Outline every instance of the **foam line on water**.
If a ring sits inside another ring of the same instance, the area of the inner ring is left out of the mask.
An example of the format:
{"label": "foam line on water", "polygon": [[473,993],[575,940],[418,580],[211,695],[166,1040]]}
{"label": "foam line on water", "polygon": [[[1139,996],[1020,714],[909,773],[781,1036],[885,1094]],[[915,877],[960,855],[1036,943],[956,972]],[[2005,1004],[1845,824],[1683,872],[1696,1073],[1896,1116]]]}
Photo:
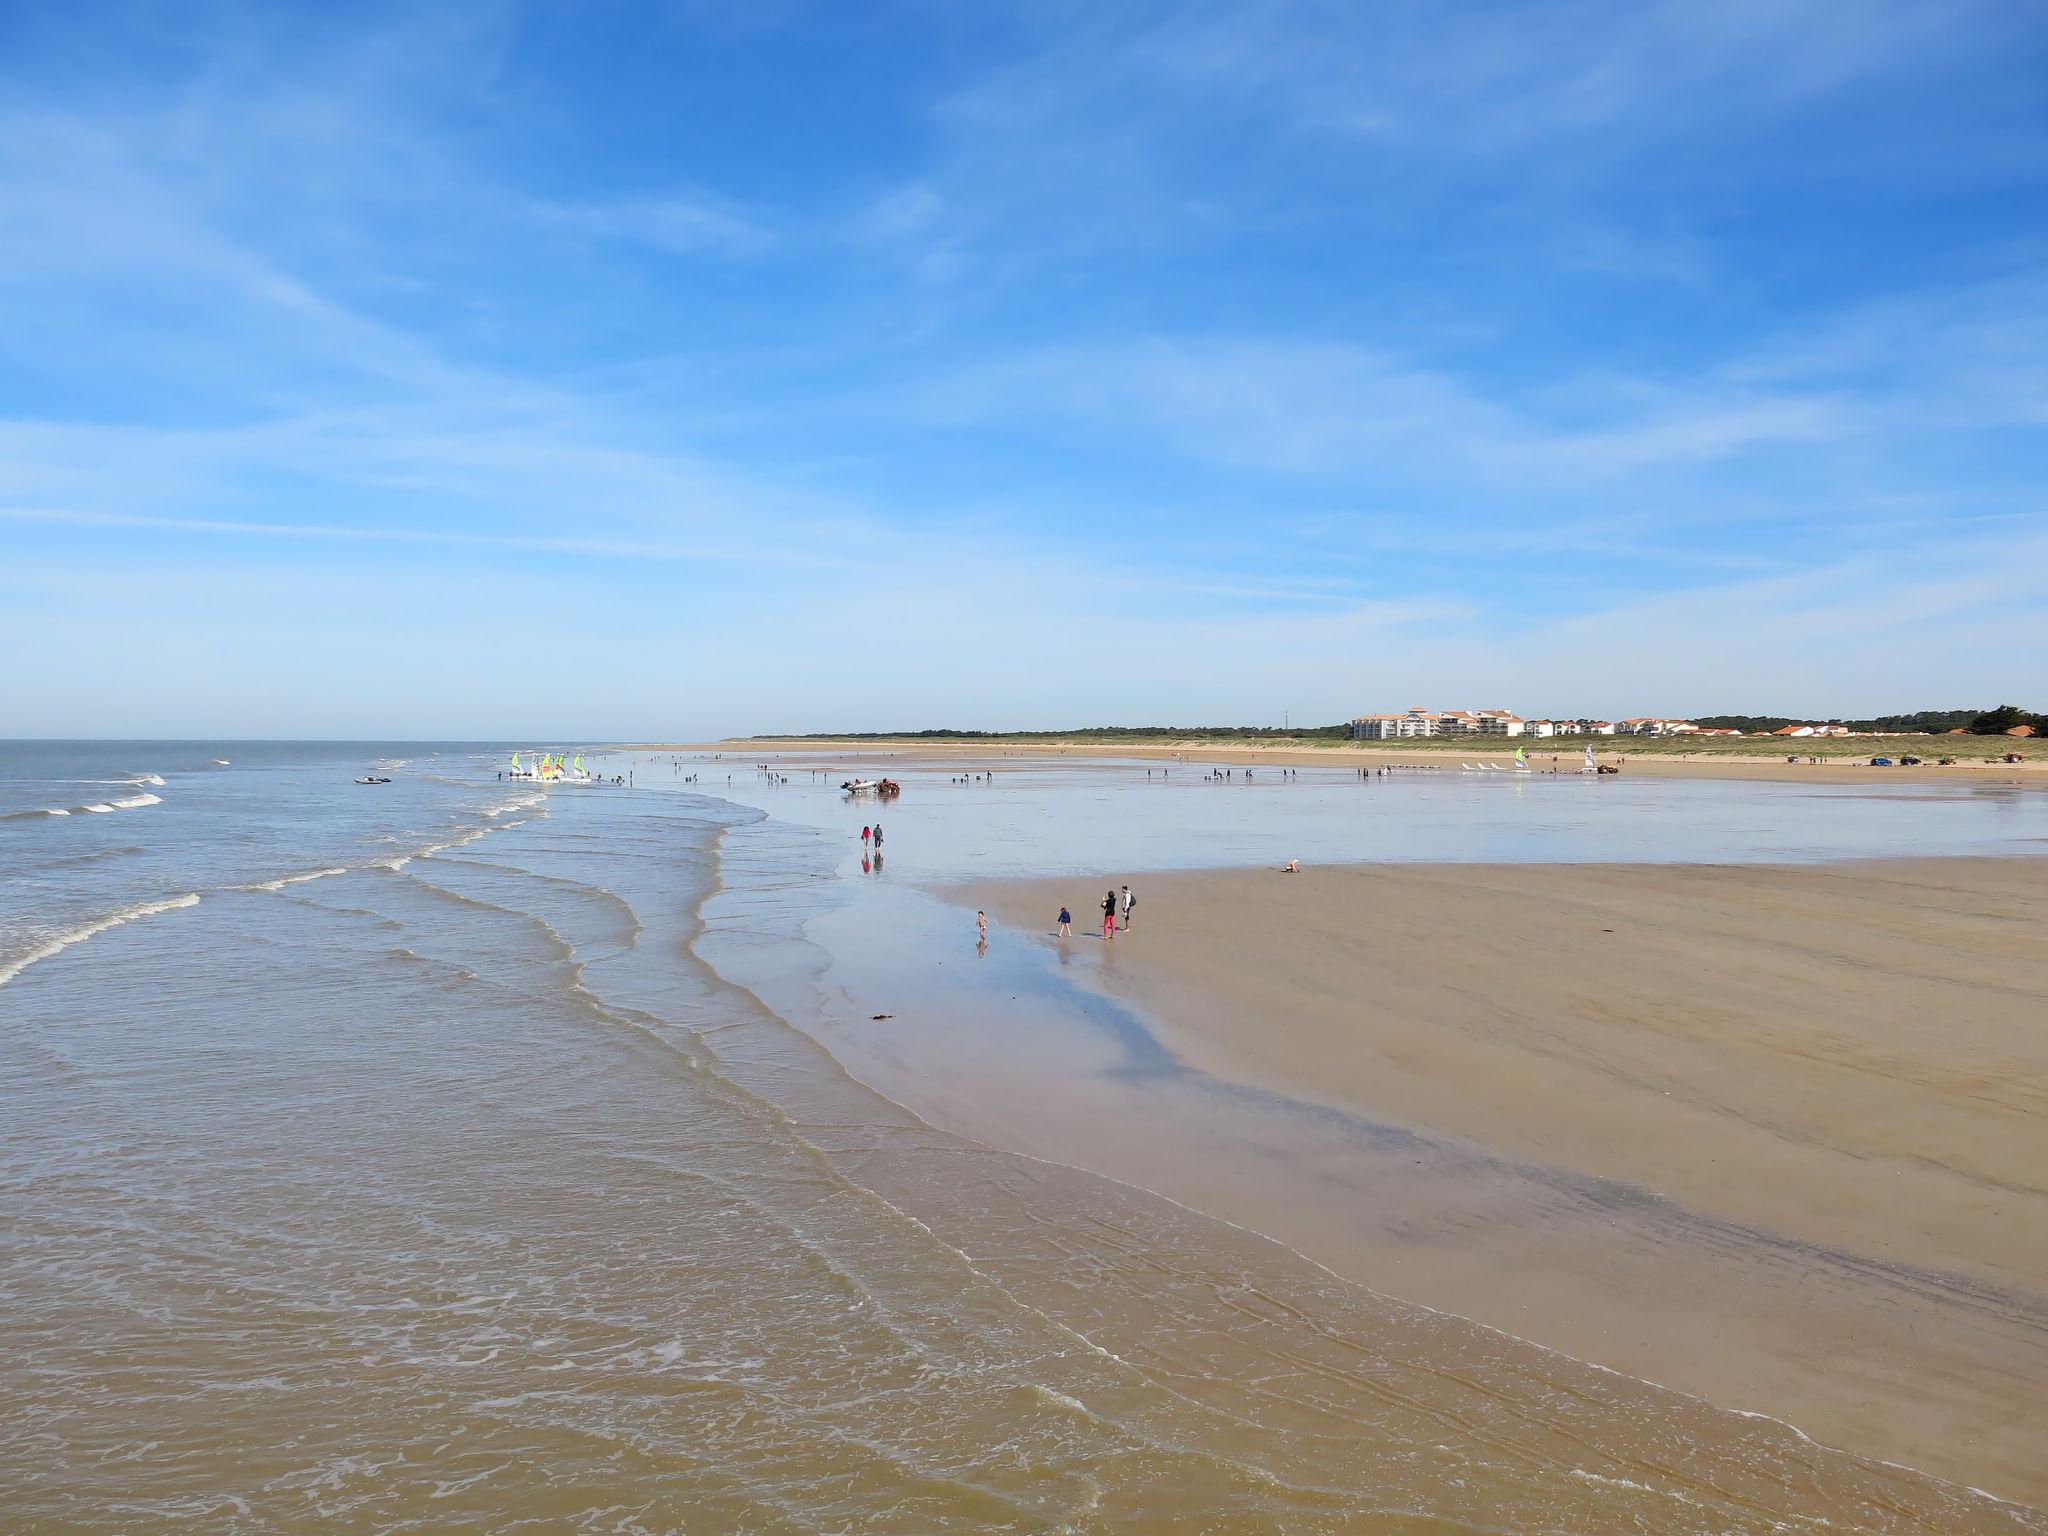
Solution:
{"label": "foam line on water", "polygon": [[10,982],[30,966],[57,954],[100,933],[143,917],[197,905],[201,898],[197,893],[188,893],[179,897],[136,905],[57,935],[20,957],[0,963],[0,986]]}
{"label": "foam line on water", "polygon": [[346,868],[337,866],[279,877],[270,880],[234,888],[239,890],[273,892],[281,890],[287,886],[344,874],[348,872]]}
{"label": "foam line on water", "polygon": [[[139,794],[106,801],[68,807],[37,808],[6,813],[0,820],[14,820],[35,817],[65,817],[80,813],[111,814],[117,811],[143,808],[163,803],[161,796],[145,791]],[[135,781],[119,781],[133,787]]]}

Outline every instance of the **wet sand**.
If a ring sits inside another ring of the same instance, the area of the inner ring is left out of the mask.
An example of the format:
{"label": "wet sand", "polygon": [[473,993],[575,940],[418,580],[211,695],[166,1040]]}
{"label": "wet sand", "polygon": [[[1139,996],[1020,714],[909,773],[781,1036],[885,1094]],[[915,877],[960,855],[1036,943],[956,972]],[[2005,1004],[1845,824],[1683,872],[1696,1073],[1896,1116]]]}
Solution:
{"label": "wet sand", "polygon": [[[1729,1406],[1783,1417],[1825,1441],[2044,1505],[2048,1497],[2048,1036],[2048,861],[1955,859],[1803,867],[1426,866],[1135,875],[1139,931],[1111,943],[1075,938],[1069,971],[1142,1008],[1168,1051],[1198,1072],[1415,1135],[1415,1157],[1391,1143],[1360,1164],[1227,1172],[1178,1147],[1185,1130],[1093,1146],[1106,1168],[1287,1241],[1364,1282]],[[991,881],[947,892],[1053,947],[1048,917],[1066,899],[1089,929],[1079,881]]]}

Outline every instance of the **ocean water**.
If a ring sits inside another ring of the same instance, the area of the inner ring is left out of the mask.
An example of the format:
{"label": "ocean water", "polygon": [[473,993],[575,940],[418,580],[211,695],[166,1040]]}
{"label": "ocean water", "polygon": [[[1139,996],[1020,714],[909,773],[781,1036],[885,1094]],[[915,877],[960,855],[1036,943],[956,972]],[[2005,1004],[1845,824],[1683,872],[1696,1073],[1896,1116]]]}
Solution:
{"label": "ocean water", "polygon": [[[943,1131],[849,1077],[774,982],[816,970],[818,937],[863,889],[853,809],[809,769],[621,756],[592,765],[634,774],[633,788],[537,788],[496,778],[503,749],[465,744],[0,744],[0,1446],[0,1530],[57,1532],[738,1531],[2043,1531],[2040,1516],[1575,1362],[1416,1304],[1351,1287],[1278,1245],[1121,1185]],[[889,878],[1047,869],[1246,861],[1430,839],[1437,856],[1515,856],[1518,809],[1552,789],[1540,825],[1609,816],[1581,784],[1358,786],[1149,789],[1131,770],[999,772],[977,789],[935,769],[887,811]],[[1958,795],[1933,807],[1868,795],[1837,813],[1763,792],[1713,800],[1723,854],[1792,845],[1840,854],[1922,844],[1930,814],[1950,845],[2012,847],[2046,831],[2035,803]],[[1685,803],[1649,796],[1637,810],[1669,849],[1700,845]]]}

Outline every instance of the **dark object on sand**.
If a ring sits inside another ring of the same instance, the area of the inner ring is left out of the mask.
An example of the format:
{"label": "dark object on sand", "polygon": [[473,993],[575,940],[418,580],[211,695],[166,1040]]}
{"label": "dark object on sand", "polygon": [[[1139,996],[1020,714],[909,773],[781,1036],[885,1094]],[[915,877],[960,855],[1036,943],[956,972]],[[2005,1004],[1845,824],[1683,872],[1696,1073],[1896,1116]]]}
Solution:
{"label": "dark object on sand", "polygon": [[891,799],[901,794],[901,785],[887,778],[871,781],[856,778],[842,783],[840,787],[848,796],[855,796],[871,794],[883,799]]}

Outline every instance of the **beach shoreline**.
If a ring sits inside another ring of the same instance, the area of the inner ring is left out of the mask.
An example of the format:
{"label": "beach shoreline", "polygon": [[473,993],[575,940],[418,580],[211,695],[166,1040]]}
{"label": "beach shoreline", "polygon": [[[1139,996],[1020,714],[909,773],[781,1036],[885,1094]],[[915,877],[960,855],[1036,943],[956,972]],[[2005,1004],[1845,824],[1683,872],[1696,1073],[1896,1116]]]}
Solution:
{"label": "beach shoreline", "polygon": [[[1005,761],[1021,764],[1065,760],[1081,763],[1116,761],[1169,765],[1329,767],[1458,773],[1462,762],[1510,764],[1517,746],[1527,752],[1532,773],[1579,773],[1586,742],[1487,737],[1423,747],[1346,740],[1325,745],[1148,741],[1125,744],[1094,742],[915,741],[879,739],[753,739],[706,742],[620,744],[612,751],[718,754],[737,764],[789,759],[806,763],[952,762],[1000,768]],[[1839,742],[1794,743],[1782,753],[1767,749],[1659,752],[1631,738],[1599,738],[1592,743],[1597,761],[1620,765],[1624,773],[1662,778],[1765,781],[1880,786],[1897,781],[2048,787],[2048,757],[2036,753],[2013,765],[1973,757],[1944,768],[1931,761],[1916,766],[1870,767],[1870,756],[1941,756],[1943,738],[1859,742],[1853,755]]]}
{"label": "beach shoreline", "polygon": [[[1343,1168],[1293,1152],[1225,1177],[1130,1133],[1086,1164],[1286,1241],[1347,1277],[1718,1403],[1785,1419],[1826,1442],[2030,1501],[2048,1503],[2048,1480],[2033,1453],[2048,1427],[2034,1388],[2048,1371],[2047,1049],[2021,1000],[2048,996],[2048,964],[2033,937],[2048,918],[2048,860],[1888,859],[1822,866],[1421,866],[1123,874],[1140,894],[1136,934],[1058,942],[1050,919],[1064,901],[1088,933],[1092,886],[1077,880],[996,880],[936,889],[958,908],[982,907],[1017,939],[1062,953],[1063,975],[1141,1011],[1172,1058],[1204,1076],[1357,1122],[1363,1136],[1412,1137],[1415,1151]],[[948,1112],[972,1117],[954,1088]]]}

